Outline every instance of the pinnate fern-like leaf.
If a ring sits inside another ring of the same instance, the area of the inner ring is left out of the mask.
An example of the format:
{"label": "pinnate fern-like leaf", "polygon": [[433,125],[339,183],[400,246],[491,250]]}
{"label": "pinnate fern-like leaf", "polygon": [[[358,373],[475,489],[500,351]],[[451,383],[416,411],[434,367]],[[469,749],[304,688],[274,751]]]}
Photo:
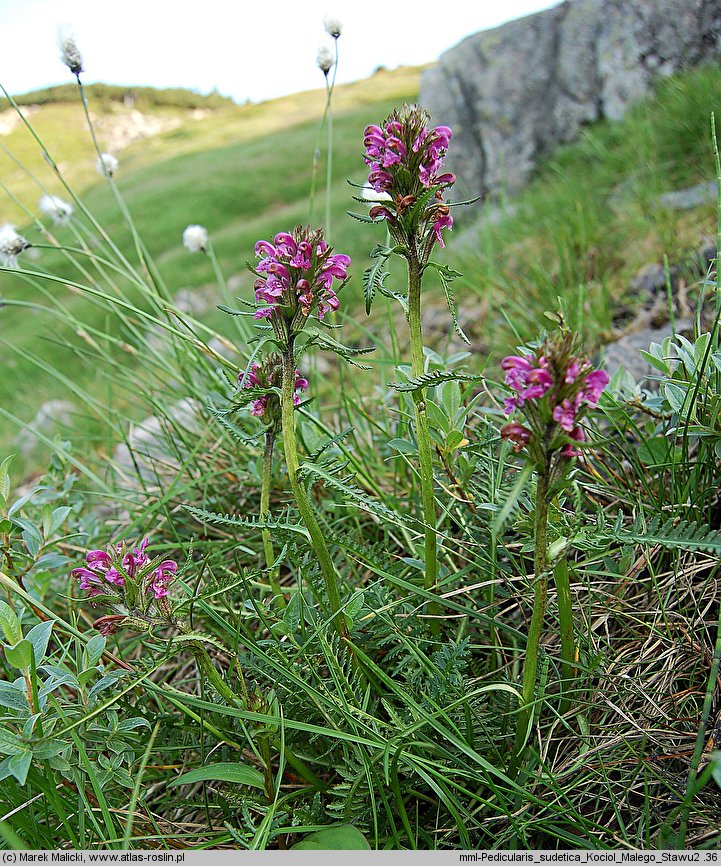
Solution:
{"label": "pinnate fern-like leaf", "polygon": [[182,506],[201,522],[217,526],[226,526],[238,528],[267,529],[279,530],[307,535],[307,530],[301,523],[290,522],[289,515],[276,518],[269,516],[263,519],[255,516],[243,517],[236,515],[217,513],[193,506],[186,505]]}
{"label": "pinnate fern-like leaf", "polygon": [[437,385],[447,381],[479,381],[484,377],[462,374],[449,370],[436,370],[408,380],[404,382],[394,383],[390,386],[400,392],[412,392],[420,389]]}

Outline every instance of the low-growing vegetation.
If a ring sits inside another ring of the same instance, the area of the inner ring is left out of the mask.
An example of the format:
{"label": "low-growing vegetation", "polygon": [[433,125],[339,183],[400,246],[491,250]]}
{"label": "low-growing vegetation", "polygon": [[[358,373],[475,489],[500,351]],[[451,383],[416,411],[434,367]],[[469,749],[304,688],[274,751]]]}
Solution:
{"label": "low-growing vegetation", "polygon": [[[413,105],[378,103],[333,116],[332,64],[325,69],[328,107],[320,128],[307,122],[288,135],[205,154],[181,153],[161,169],[141,165],[122,183],[123,164],[96,148],[104,188],[77,195],[39,136],[53,184],[39,181],[40,213],[27,206],[28,226],[0,228],[5,316],[16,362],[2,385],[1,417],[21,426],[36,374],[49,396],[72,400],[61,437],[42,424],[30,430],[51,455],[49,466],[27,478],[31,458],[7,455],[0,463],[0,839],[7,848],[464,849],[717,848],[721,843],[720,401],[719,286],[715,262],[680,266],[695,240],[717,229],[710,213],[657,210],[658,194],[721,172],[709,125],[718,70],[701,70],[666,82],[656,98],[618,126],[597,127],[545,167],[511,214],[476,228],[444,164],[454,134]],[[620,309],[622,289],[639,265],[666,255],[669,337],[644,352],[654,374],[637,383],[623,368],[606,373],[600,348],[615,323],[638,312],[632,298]],[[177,289],[188,282],[210,286],[213,310],[198,311]],[[54,324],[50,352],[29,341],[37,309]],[[70,43],[64,56],[84,99],[81,57]],[[666,147],[682,117],[694,142],[682,150]],[[205,202],[210,187],[225,183],[233,204]],[[691,329],[679,333],[680,304],[692,307]],[[156,177],[169,204],[165,211],[152,193]]]}

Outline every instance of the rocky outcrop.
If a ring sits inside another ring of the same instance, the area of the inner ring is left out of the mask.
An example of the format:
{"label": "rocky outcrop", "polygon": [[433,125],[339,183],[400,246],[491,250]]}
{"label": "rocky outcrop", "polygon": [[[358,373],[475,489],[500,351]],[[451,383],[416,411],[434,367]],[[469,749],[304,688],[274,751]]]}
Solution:
{"label": "rocky outcrop", "polygon": [[455,132],[446,165],[460,177],[455,190],[464,197],[484,192],[517,191],[525,182],[538,159],[560,144],[574,140],[584,124],[605,118],[618,120],[632,103],[650,93],[657,78],[721,55],[721,0],[567,0],[556,7],[471,36],[441,56],[438,64],[423,73],[420,101],[438,123],[448,124]]}

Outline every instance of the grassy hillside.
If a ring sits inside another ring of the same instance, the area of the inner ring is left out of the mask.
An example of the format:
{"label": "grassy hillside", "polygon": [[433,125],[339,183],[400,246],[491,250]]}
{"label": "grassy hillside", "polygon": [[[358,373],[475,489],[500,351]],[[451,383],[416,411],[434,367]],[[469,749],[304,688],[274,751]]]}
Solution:
{"label": "grassy hillside", "polygon": [[[628,293],[628,283],[640,266],[667,256],[672,264],[686,259],[704,235],[713,234],[715,217],[711,206],[678,211],[658,206],[659,193],[713,177],[709,118],[721,89],[721,72],[713,66],[665,81],[657,97],[633,111],[622,123],[590,127],[580,142],[556,153],[516,202],[511,216],[475,225],[473,216],[460,214],[460,223],[443,256],[465,274],[457,283],[462,319],[477,351],[490,358],[536,333],[544,312],[565,299],[572,324],[596,347],[610,331],[616,309],[637,303]],[[241,294],[250,295],[250,278],[243,269],[256,239],[310,218],[311,165],[326,93],[316,90],[257,105],[226,106],[123,150],[117,184],[172,295],[181,288],[208,287],[212,299],[214,279],[210,264],[204,256],[190,256],[179,241],[185,225],[198,222],[208,227],[222,270]],[[417,97],[420,69],[378,72],[372,79],[337,88],[335,104],[331,240],[338,249],[351,253],[356,274],[347,291],[345,310],[354,311],[370,249],[383,238],[381,228],[361,228],[345,214],[354,206],[346,180],[363,181],[361,135],[365,124],[380,120],[394,105]],[[41,403],[59,395],[56,381],[35,367],[35,360],[74,366],[76,337],[63,333],[58,345],[57,321],[38,313],[5,308],[1,362],[12,374],[0,379],[0,404],[15,406],[18,417],[30,421]],[[110,190],[96,178],[92,147],[78,106],[64,103],[45,105],[30,116],[34,128],[57,159],[64,174],[125,252],[131,255],[132,243]],[[62,193],[28,132],[17,128],[4,138],[3,176],[15,199],[3,204],[3,218],[25,223],[43,187]],[[106,312],[86,297],[54,285],[50,292],[79,320],[102,330]],[[25,286],[20,276],[1,275],[4,296],[45,304],[36,287]],[[442,333],[449,330],[440,293],[429,290],[425,302]],[[78,386],[102,393],[101,370],[75,368]],[[38,264],[69,276],[73,270],[56,254],[43,251]],[[314,220],[323,218],[324,156],[318,167]],[[228,331],[228,324],[210,303],[203,320]],[[1,441],[8,448],[18,433],[13,426],[0,421]],[[59,242],[70,243],[69,229],[56,230]],[[28,238],[39,241],[37,229],[28,227]],[[23,164],[14,165],[8,151]],[[382,322],[386,313],[373,314]]]}
{"label": "grassy hillside", "polygon": [[[190,256],[181,243],[182,231],[190,223],[201,223],[209,229],[223,272],[228,276],[242,274],[247,296],[251,280],[244,267],[256,240],[308,219],[313,155],[325,101],[325,91],[312,91],[257,105],[231,106],[216,110],[200,120],[189,119],[175,129],[128,147],[121,153],[117,184],[153,257],[157,260],[171,294],[182,288],[202,287],[213,280],[213,271],[205,256]],[[360,260],[375,241],[360,239],[345,211],[353,204],[346,178],[362,179],[361,140],[364,126],[385,116],[397,103],[417,98],[420,70],[402,68],[393,72],[380,71],[370,80],[339,87],[334,94],[333,243]],[[78,336],[66,332],[57,344],[57,320],[34,310],[5,308],[3,334],[13,336],[0,347],[0,359],[10,374],[0,379],[0,404],[15,406],[19,417],[28,422],[42,403],[59,395],[53,377],[37,371],[36,362],[73,367],[78,387],[102,392],[102,373],[93,367],[78,367],[74,347]],[[63,175],[126,254],[132,255],[133,245],[111,191],[95,172],[95,156],[80,106],[60,102],[29,112],[32,128],[58,162]],[[43,243],[40,231],[27,221],[37,213],[37,200],[44,190],[69,197],[48,167],[34,137],[19,125],[4,140],[2,175],[10,195],[3,203],[2,220],[15,221],[33,243]],[[103,328],[105,312],[86,297],[52,285],[51,295],[72,316],[92,327]],[[31,303],[45,303],[37,285],[28,286],[20,275],[2,274],[0,282],[4,296]],[[76,269],[59,254],[44,249],[32,265],[71,277]],[[325,170],[324,155],[318,167],[315,219],[322,217]],[[16,440],[18,430],[0,419],[0,440],[7,449]],[[55,228],[57,243],[75,244],[69,227]],[[129,110],[113,107],[101,120]],[[177,117],[179,108],[165,107],[166,114]],[[221,320],[217,312],[210,319]]]}

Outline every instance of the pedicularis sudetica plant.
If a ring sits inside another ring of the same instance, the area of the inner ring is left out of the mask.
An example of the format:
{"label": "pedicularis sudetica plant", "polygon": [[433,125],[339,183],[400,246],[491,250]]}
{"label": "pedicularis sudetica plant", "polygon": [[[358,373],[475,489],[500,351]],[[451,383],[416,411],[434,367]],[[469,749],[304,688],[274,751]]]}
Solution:
{"label": "pedicularis sudetica plant", "polygon": [[[219,695],[232,704],[236,704],[238,699],[216,670],[200,637],[194,634],[186,622],[176,614],[170,598],[170,588],[178,572],[178,565],[174,560],[149,557],[147,550],[149,539],[145,538],[136,548],[129,548],[124,542],[108,545],[107,549],[96,549],[86,552],[86,565],[73,569],[72,576],[78,580],[79,588],[86,592],[92,607],[104,609],[105,613],[94,621],[93,626],[105,637],[122,629],[138,633],[152,632],[158,628],[171,629],[181,634],[175,640],[179,647],[186,646],[195,659],[199,669],[208,679]],[[244,700],[247,706],[248,695],[242,675],[239,671]]]}
{"label": "pedicularis sudetica plant", "polygon": [[[298,358],[314,343],[346,357],[354,351],[342,346],[321,330],[326,315],[340,308],[337,293],[346,283],[350,256],[334,253],[324,239],[322,230],[296,226],[292,231],[276,233],[272,243],[262,239],[255,244],[255,254],[261,260],[254,266],[248,265],[256,277],[254,285],[256,302],[261,306],[252,314],[263,334],[260,349],[270,349],[271,355],[266,359],[262,376],[258,376],[259,368],[249,370],[244,385],[250,386],[247,397],[253,397],[253,413],[261,417],[270,428],[277,428],[278,398],[285,458],[289,480],[301,518],[309,534],[325,584],[328,602],[338,633],[345,638],[349,636],[342,610],[337,574],[321,528],[308,498],[302,478],[296,439],[294,410],[299,400],[298,391],[308,388],[308,382],[298,374]],[[267,501],[260,506],[267,511]]]}
{"label": "pedicularis sudetica plant", "polygon": [[[505,383],[515,392],[504,401],[506,414],[521,413],[526,425],[514,420],[501,429],[501,436],[511,443],[515,451],[526,453],[529,464],[537,473],[534,532],[534,600],[523,675],[522,706],[519,714],[516,741],[516,758],[524,746],[532,713],[540,643],[548,591],[549,562],[547,536],[549,506],[552,499],[564,488],[575,458],[581,455],[586,438],[581,422],[588,409],[596,407],[609,378],[604,371],[596,369],[580,355],[576,336],[563,329],[548,337],[534,353],[506,357],[501,365],[506,372]],[[553,574],[557,584],[564,670],[564,679],[571,677],[574,654],[573,618],[566,560],[560,560]]]}
{"label": "pedicularis sudetica plant", "polygon": [[[425,400],[425,367],[421,311],[421,290],[424,273],[430,267],[438,273],[457,332],[466,339],[456,320],[455,305],[449,284],[459,273],[430,260],[435,245],[445,246],[442,232],[453,227],[449,203],[444,201],[443,194],[455,181],[455,175],[441,171],[452,133],[447,126],[428,127],[429,115],[417,106],[404,106],[401,110],[392,112],[380,126],[369,125],[364,132],[365,162],[370,169],[368,185],[359,200],[373,204],[367,217],[352,215],[364,221],[385,221],[394,246],[378,245],[371,254],[377,262],[366,272],[364,282],[367,313],[378,290],[400,301],[406,313],[410,335],[411,373],[416,387],[413,394],[422,497],[425,557],[425,587],[430,588],[436,584],[438,576],[436,515],[432,455]],[[393,253],[403,257],[407,264],[408,283],[406,294],[388,292],[384,285],[386,275],[382,268]],[[437,632],[439,627],[434,619],[433,628]]]}

